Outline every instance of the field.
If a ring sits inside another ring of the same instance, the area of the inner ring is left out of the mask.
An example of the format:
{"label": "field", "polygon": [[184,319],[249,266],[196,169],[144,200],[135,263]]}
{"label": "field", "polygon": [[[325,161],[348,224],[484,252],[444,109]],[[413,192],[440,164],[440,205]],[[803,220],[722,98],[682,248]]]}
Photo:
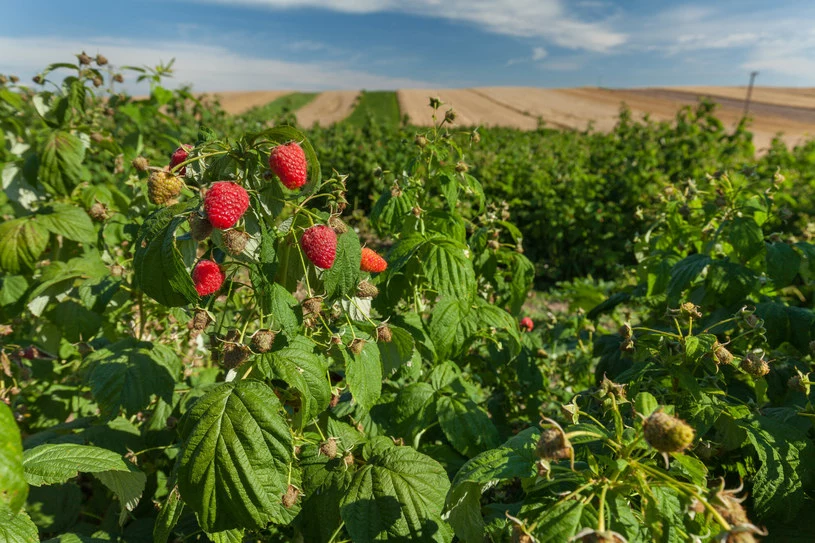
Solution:
{"label": "field", "polygon": [[[729,125],[735,125],[743,116],[746,87],[688,87],[618,90],[591,88],[569,89],[550,89],[511,87],[495,87],[475,89],[419,89],[397,91],[399,111],[408,116],[413,124],[426,126],[431,123],[427,102],[428,96],[438,96],[458,111],[461,124],[510,127],[525,130],[535,130],[539,118],[553,128],[584,130],[591,125],[595,130],[608,131],[615,126],[621,105],[626,104],[637,118],[647,115],[656,120],[671,120],[681,107],[695,104],[702,98],[712,99],[720,106],[716,116]],[[758,151],[766,150],[775,136],[781,132],[784,142],[792,146],[815,134],[815,89],[756,87],[753,92],[750,111],[752,119],[751,128]],[[307,113],[300,125],[309,126],[318,118],[324,125],[341,120],[352,113],[352,92],[341,93],[326,92],[325,105]],[[243,113],[258,93],[220,93],[224,109],[231,113]],[[338,102],[340,96],[345,96],[344,103]],[[378,93],[383,98],[392,93]]]}
{"label": "field", "polygon": [[131,69],[152,79],[151,95],[134,99],[117,88],[118,70],[80,54],[79,63],[48,66],[32,84],[0,79],[0,162],[4,189],[0,210],[0,543],[36,541],[397,542],[699,542],[812,541],[808,520],[815,504],[815,156],[812,90],[757,88],[751,122],[741,119],[740,88],[617,89],[491,89],[222,93],[217,99],[161,86],[167,67]]}

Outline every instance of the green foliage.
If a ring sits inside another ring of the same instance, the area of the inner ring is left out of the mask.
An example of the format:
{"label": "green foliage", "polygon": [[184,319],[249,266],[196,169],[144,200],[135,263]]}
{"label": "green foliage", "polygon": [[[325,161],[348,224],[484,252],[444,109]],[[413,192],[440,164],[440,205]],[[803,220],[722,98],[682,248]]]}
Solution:
{"label": "green foliage", "polygon": [[[674,541],[753,540],[766,526],[784,536],[797,529],[815,497],[812,391],[815,255],[807,222],[812,215],[811,143],[789,150],[776,143],[767,156],[756,160],[745,124],[728,133],[708,103],[680,111],[674,123],[635,122],[624,110],[612,134],[460,128],[441,118],[430,128],[399,126],[394,93],[366,93],[350,121],[306,132],[284,124],[312,95],[296,93],[240,117],[228,117],[213,103],[160,86],[171,66],[126,69],[152,86],[149,98],[137,101],[118,92],[93,92],[95,77],[114,85],[118,69],[61,63],[43,71],[44,88],[0,87],[5,222],[0,227],[0,435],[0,541],[350,541]],[[213,182],[230,180],[246,188],[251,205],[230,234],[195,230],[206,216],[201,197]],[[284,188],[267,167],[272,147],[297,140],[307,157],[308,181],[296,192]],[[192,144],[187,160],[174,168],[185,187],[165,208],[150,204],[146,185],[150,172],[164,169],[174,148]],[[337,229],[335,264],[325,271],[310,264],[298,242],[304,230],[319,223]],[[216,261],[227,279],[213,295],[199,297],[190,274],[200,259]],[[359,269],[364,245],[382,253],[389,266],[377,275]],[[230,252],[224,240],[234,234],[246,240],[245,248]],[[556,288],[529,298],[534,280]]]}

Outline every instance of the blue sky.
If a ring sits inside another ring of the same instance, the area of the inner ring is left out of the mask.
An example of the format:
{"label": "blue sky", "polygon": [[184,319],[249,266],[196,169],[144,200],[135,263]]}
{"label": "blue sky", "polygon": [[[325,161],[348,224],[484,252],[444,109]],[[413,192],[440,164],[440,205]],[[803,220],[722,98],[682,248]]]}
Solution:
{"label": "blue sky", "polygon": [[742,85],[752,69],[760,72],[757,83],[767,85],[815,86],[815,2],[810,0],[674,2],[662,0],[140,0],[123,1],[3,0],[0,24],[0,73],[15,73],[27,79],[48,63],[69,60],[73,52],[104,53],[115,65],[150,64],[176,57],[174,84],[191,83],[201,91],[287,89],[449,87],[512,85],[555,87],[593,86],[624,87],[672,85]]}

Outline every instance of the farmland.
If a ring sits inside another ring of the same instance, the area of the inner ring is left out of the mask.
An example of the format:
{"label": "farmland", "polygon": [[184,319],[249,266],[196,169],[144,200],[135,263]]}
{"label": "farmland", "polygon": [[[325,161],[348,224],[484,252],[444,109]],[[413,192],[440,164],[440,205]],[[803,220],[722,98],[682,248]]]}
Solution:
{"label": "farmland", "polygon": [[[811,377],[815,360],[815,150],[812,90],[756,88],[750,121],[741,120],[740,89],[707,87],[626,90],[497,88],[364,91],[220,93],[217,100],[163,86],[163,67],[120,70],[85,54],[43,70],[33,84],[4,78],[0,91],[3,186],[0,244],[0,541],[354,541],[503,542],[808,541],[808,517],[815,506],[815,411]],[[151,95],[134,99],[116,87],[122,74],[150,79]]]}

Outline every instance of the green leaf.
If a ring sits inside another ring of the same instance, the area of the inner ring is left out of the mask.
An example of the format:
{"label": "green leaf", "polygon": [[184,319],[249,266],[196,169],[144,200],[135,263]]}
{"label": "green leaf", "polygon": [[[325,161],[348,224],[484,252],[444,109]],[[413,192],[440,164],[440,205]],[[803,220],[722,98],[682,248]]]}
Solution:
{"label": "green leaf", "polygon": [[680,299],[685,289],[689,287],[693,280],[698,277],[712,260],[707,255],[701,254],[694,254],[688,256],[676,264],[671,268],[670,277],[667,288],[667,292],[670,303],[674,303]]}
{"label": "green leaf", "polygon": [[87,357],[85,363],[88,370],[86,380],[91,387],[91,392],[105,416],[114,417],[122,408],[129,415],[135,414],[149,405],[154,394],[171,404],[176,380],[181,371],[181,362],[173,351],[164,345],[148,342],[142,342],[129,338],[98,350]]}
{"label": "green leaf", "polygon": [[382,382],[382,369],[379,354],[379,350],[375,342],[367,341],[359,355],[353,354],[346,358],[346,380],[351,393],[354,399],[364,411],[369,411],[380,397]]}
{"label": "green leaf", "polygon": [[39,159],[38,182],[45,186],[51,192],[64,196],[68,196],[76,185],[82,180],[84,173],[82,164],[85,156],[85,146],[79,138],[67,132],[57,130],[50,133],[47,137],[40,151]]}
{"label": "green leaf", "polygon": [[94,243],[96,239],[96,231],[90,218],[86,212],[78,206],[65,204],[55,204],[37,211],[36,222],[55,235],[61,235],[71,240],[83,243]]}
{"label": "green leaf", "polygon": [[465,332],[461,326],[471,309],[470,304],[465,300],[461,300],[454,297],[444,298],[438,302],[432,312],[429,328],[429,333],[435,347],[438,359],[443,360],[450,358],[453,352],[458,351],[464,344],[466,337]]}
{"label": "green leaf", "polygon": [[127,511],[133,511],[138,504],[144,491],[146,484],[146,475],[142,472],[131,466],[129,471],[107,471],[95,473],[96,477],[117,496],[123,506],[119,519],[119,524],[123,526],[127,519]]}
{"label": "green leaf", "polygon": [[11,409],[4,403],[0,401],[0,436],[4,436],[0,442],[0,507],[7,506],[13,514],[19,512],[26,500],[28,493],[28,485],[25,478],[22,459],[23,455],[22,442],[18,427]]}
{"label": "green leaf", "polygon": [[46,230],[30,217],[24,217],[17,219],[5,221],[0,225],[0,268],[4,273],[15,274],[33,269],[48,243],[49,235]]}
{"label": "green leaf", "polygon": [[449,486],[449,481],[443,468],[438,462],[408,446],[396,447],[389,438],[380,437],[367,445],[363,454],[367,462],[365,466],[354,474],[350,487],[340,503],[342,518],[353,541],[360,543],[384,541],[450,542],[453,536],[440,516]]}
{"label": "green leaf", "polygon": [[23,459],[26,480],[33,486],[38,486],[63,483],[77,476],[79,472],[96,474],[113,471],[129,473],[132,465],[127,462],[118,454],[112,451],[98,447],[66,443],[46,444],[25,451]]}
{"label": "green leaf", "polygon": [[40,540],[36,526],[24,511],[20,511],[16,513],[4,505],[0,504],[0,542],[5,543],[36,543]]}
{"label": "green leaf", "polygon": [[[342,522],[339,505],[351,483],[354,473],[353,468],[346,467],[340,455],[332,460],[319,453],[318,447],[306,444],[301,451],[300,464],[303,470],[303,485],[304,495],[301,512],[299,518],[305,541],[313,541],[328,542]],[[351,447],[350,443],[344,442],[340,445],[344,448]],[[319,518],[321,522],[313,522],[314,518]]]}
{"label": "green leaf", "polygon": [[761,228],[753,218],[745,217],[737,217],[730,223],[728,231],[728,240],[734,248],[741,261],[746,263],[765,249],[764,236]]}
{"label": "green leaf", "polygon": [[688,362],[697,363],[706,355],[712,353],[714,344],[717,342],[716,336],[712,334],[703,334],[705,333],[694,336],[684,337],[685,357]]}
{"label": "green leaf", "polygon": [[271,283],[265,297],[261,298],[262,307],[267,316],[271,319],[270,326],[274,329],[278,328],[283,330],[287,335],[293,335],[297,332],[300,322],[295,311],[299,306],[298,302],[284,286],[278,283]]}
{"label": "green leaf", "polygon": [[154,543],[166,543],[176,525],[181,517],[184,507],[184,502],[180,500],[180,495],[177,488],[173,488],[162,505],[154,525],[153,534],[153,539]]}
{"label": "green leaf", "polygon": [[332,397],[331,386],[326,373],[328,365],[325,359],[313,353],[308,346],[297,342],[291,346],[264,355],[262,359],[266,376],[272,378],[279,378],[298,390],[301,400],[301,410],[303,414],[300,424],[301,429],[322,411],[326,409]]}
{"label": "green leaf", "polygon": [[354,230],[350,229],[348,231],[338,236],[336,258],[331,268],[323,272],[322,276],[327,298],[331,299],[344,296],[355,296],[360,272],[361,250],[359,240]]}
{"label": "green leaf", "polygon": [[485,411],[468,398],[461,399],[447,396],[440,396],[436,403],[436,409],[441,427],[446,437],[457,451],[467,457],[472,457],[487,450],[495,448],[500,444],[498,431]]}
{"label": "green leaf", "polygon": [[186,414],[180,430],[183,446],[179,457],[178,488],[183,499],[195,512],[202,527],[209,533],[239,528],[260,529],[270,522],[278,522],[283,516],[281,496],[286,492],[293,448],[291,432],[280,414],[281,406],[273,390],[261,382],[250,379],[236,382],[222,383],[214,386],[200,398]]}
{"label": "green leaf", "polygon": [[440,296],[451,296],[470,301],[474,293],[475,285],[475,276],[472,263],[466,255],[468,250],[466,246],[445,238],[432,238],[422,248],[421,257],[424,267],[424,273],[430,283]]}
{"label": "green leaf", "polygon": [[638,414],[648,417],[659,407],[659,405],[655,397],[651,394],[647,392],[639,392],[635,399],[635,408]]}
{"label": "green leaf", "polygon": [[707,478],[708,470],[704,463],[697,459],[680,453],[675,453],[671,455],[674,461],[672,468],[676,468],[691,482],[702,487],[705,483]]}
{"label": "green leaf", "polygon": [[436,397],[434,389],[429,383],[411,383],[400,390],[396,398],[394,409],[395,421],[399,429],[399,435],[411,440],[420,432],[432,424],[437,419],[434,399]]}
{"label": "green leaf", "polygon": [[539,543],[558,543],[570,541],[578,530],[584,506],[583,502],[578,500],[560,501],[552,506],[544,509],[541,515],[534,518],[535,526],[533,533]]}
{"label": "green leaf", "polygon": [[175,243],[175,231],[186,219],[186,215],[179,215],[197,207],[197,200],[190,203],[180,203],[157,211],[146,220],[140,229],[136,242],[136,252],[134,258],[134,269],[137,283],[144,293],[165,306],[175,307],[197,302],[199,298],[189,272],[184,265],[182,256]]}
{"label": "green leaf", "polygon": [[802,260],[801,256],[789,245],[781,242],[767,244],[766,265],[767,273],[776,288],[782,288],[791,284],[798,273]]}
{"label": "green leaf", "polygon": [[815,475],[815,447],[804,433],[792,426],[765,416],[760,416],[749,424],[740,425],[747,433],[747,437],[761,464],[754,477],[752,494],[755,512],[760,519],[773,518],[788,520],[794,517],[804,502],[806,489]]}

